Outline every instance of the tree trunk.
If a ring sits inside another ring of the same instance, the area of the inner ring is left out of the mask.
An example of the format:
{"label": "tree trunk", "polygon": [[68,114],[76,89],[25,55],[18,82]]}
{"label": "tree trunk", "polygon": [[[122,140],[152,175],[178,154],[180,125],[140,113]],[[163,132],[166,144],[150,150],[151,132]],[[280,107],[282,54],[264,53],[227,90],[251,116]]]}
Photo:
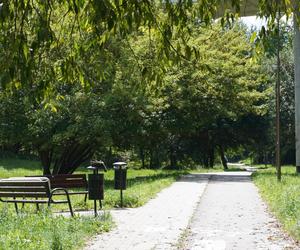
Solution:
{"label": "tree trunk", "polygon": [[149,158],[150,156],[149,163],[149,168],[152,169],[153,169],[153,151],[154,150],[150,149],[150,153]]}
{"label": "tree trunk", "polygon": [[65,148],[60,155],[58,155],[54,163],[52,174],[72,174],[80,165],[88,160],[92,157],[93,153],[92,149],[90,146],[83,144],[82,145],[76,142],[72,142],[74,143],[71,143],[67,146]]}
{"label": "tree trunk", "polygon": [[173,147],[171,145],[170,150],[170,169],[177,169],[177,162],[176,153]]}
{"label": "tree trunk", "polygon": [[214,149],[215,148],[211,147],[209,153],[209,167],[212,168],[214,167],[214,159],[215,161],[214,157],[215,157],[214,153]]}
{"label": "tree trunk", "polygon": [[51,170],[50,167],[51,169],[52,154],[52,150],[43,150],[39,151],[39,154],[43,169],[43,173],[44,175],[51,174]]}
{"label": "tree trunk", "polygon": [[160,160],[158,154],[157,149],[151,149],[150,152],[150,168],[152,169],[156,169],[160,168]]}
{"label": "tree trunk", "polygon": [[228,170],[227,161],[227,160],[225,156],[224,149],[222,145],[219,145],[219,149],[221,160],[224,170]]}
{"label": "tree trunk", "polygon": [[140,150],[140,154],[142,166],[143,170],[145,167],[145,155],[144,150],[141,146]]}

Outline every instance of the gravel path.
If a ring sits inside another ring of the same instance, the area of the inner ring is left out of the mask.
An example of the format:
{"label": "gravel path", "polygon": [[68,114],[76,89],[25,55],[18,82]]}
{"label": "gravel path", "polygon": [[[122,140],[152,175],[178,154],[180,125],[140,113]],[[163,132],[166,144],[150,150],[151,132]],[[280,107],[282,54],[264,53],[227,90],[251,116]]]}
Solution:
{"label": "gravel path", "polygon": [[268,212],[266,206],[262,201],[258,193],[256,186],[251,182],[249,173],[245,172],[239,172],[235,173],[224,173],[217,175],[213,175],[199,204],[195,212],[189,228],[189,236],[186,236],[184,249],[217,249],[215,250],[228,249],[232,250],[237,249],[248,250],[265,249],[275,250],[288,249],[300,249],[300,246],[289,239],[281,230],[277,222]]}

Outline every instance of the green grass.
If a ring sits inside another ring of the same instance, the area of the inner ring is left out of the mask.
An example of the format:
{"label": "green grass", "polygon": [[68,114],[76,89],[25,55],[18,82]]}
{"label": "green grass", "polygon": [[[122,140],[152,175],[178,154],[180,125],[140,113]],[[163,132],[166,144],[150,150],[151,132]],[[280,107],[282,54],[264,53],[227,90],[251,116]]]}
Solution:
{"label": "green grass", "polygon": [[54,216],[46,212],[41,212],[38,214],[24,214],[16,215],[3,207],[0,213],[0,250],[15,249],[38,250],[63,249],[78,249],[83,246],[87,238],[95,234],[110,230],[112,223],[111,219],[109,215],[105,215],[101,217],[93,218],[95,217],[82,217],[66,218],[62,216]]}
{"label": "green grass", "polygon": [[33,175],[41,175],[42,173],[42,168],[40,162],[36,161],[19,159],[13,158],[0,158],[0,178],[4,178],[20,176]]}
{"label": "green grass", "polygon": [[259,171],[255,173],[253,178],[255,183],[258,187],[263,198],[268,204],[271,210],[276,216],[282,224],[285,230],[289,232],[296,240],[300,241],[300,176],[295,173],[295,167],[282,167],[282,181],[278,182],[276,178],[275,169],[273,168],[259,170]]}

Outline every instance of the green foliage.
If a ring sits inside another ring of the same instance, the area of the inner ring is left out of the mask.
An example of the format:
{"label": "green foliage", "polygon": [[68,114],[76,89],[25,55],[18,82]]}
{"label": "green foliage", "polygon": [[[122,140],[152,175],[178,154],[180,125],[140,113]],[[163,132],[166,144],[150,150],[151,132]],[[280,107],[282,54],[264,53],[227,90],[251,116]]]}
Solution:
{"label": "green foliage", "polygon": [[[3,145],[20,145],[22,150],[32,150],[40,156],[45,173],[71,173],[81,164],[89,160],[95,153],[109,162],[113,161],[112,151],[129,151],[141,159],[142,167],[158,168],[167,165],[171,168],[178,168],[178,163],[192,161],[208,166],[214,166],[215,150],[221,150],[223,157],[227,148],[234,148],[246,143],[254,143],[257,130],[249,136],[245,131],[253,128],[253,124],[266,113],[266,102],[268,97],[265,84],[266,78],[257,61],[251,59],[251,47],[244,29],[237,24],[232,30],[223,29],[219,24],[213,25],[209,30],[199,25],[189,24],[190,37],[187,45],[198,50],[194,53],[181,46],[182,40],[179,36],[171,40],[178,45],[176,50],[190,55],[179,64],[173,64],[169,59],[162,63],[161,58],[162,53],[155,28],[151,31],[154,36],[148,36],[148,30],[142,28],[131,36],[111,38],[106,43],[105,52],[100,52],[99,43],[93,43],[79,57],[75,63],[86,70],[81,76],[84,90],[77,85],[71,85],[77,80],[70,73],[68,81],[64,79],[60,73],[52,75],[51,66],[62,62],[64,56],[73,51],[72,43],[78,38],[83,44],[90,44],[94,35],[87,33],[83,35],[74,31],[72,39],[62,36],[66,41],[63,46],[57,48],[55,53],[45,57],[44,74],[49,74],[49,82],[52,94],[44,101],[27,98],[31,90],[17,89],[13,95],[0,95],[4,104],[0,109],[3,114],[0,137]],[[107,65],[105,81],[101,76],[102,63]],[[152,72],[154,79],[145,76],[143,71]],[[70,25],[67,19],[62,29],[67,29]],[[3,133],[8,128],[12,130],[10,134]],[[35,79],[37,83],[41,78],[37,75]],[[84,85],[92,80],[93,84]],[[115,160],[123,158],[118,155]],[[14,124],[22,124],[21,128]]]}
{"label": "green foliage", "polygon": [[[77,0],[71,1],[66,0],[54,1],[32,1],[20,0],[14,1],[2,0],[0,9],[1,37],[1,52],[0,63],[2,71],[0,80],[3,87],[13,89],[22,86],[34,86],[36,92],[49,90],[49,81],[55,76],[59,75],[66,81],[72,79],[83,84],[89,83],[85,65],[80,63],[82,56],[89,53],[90,47],[98,45],[100,54],[105,53],[107,43],[111,37],[119,35],[123,37],[145,28],[153,30],[158,42],[157,55],[161,62],[172,61],[179,62],[183,58],[188,58],[193,54],[197,54],[197,50],[188,43],[190,32],[189,25],[196,22],[201,24],[210,25],[217,14],[222,13],[221,23],[223,27],[234,20],[235,14],[240,12],[244,6],[239,0],[233,0],[226,3],[222,1],[193,1],[189,0],[177,1],[156,1],[142,0],[126,1],[122,0],[92,1]],[[278,11],[290,16],[294,6],[288,1],[263,0],[258,2],[258,13],[263,17],[270,18],[270,26],[272,29]],[[65,42],[67,37],[71,37],[71,50],[61,55],[58,64],[48,64],[47,75],[37,84],[32,81],[38,75],[45,58],[55,56]],[[91,38],[88,43],[82,43],[81,34],[88,34]],[[173,45],[172,40],[179,38],[181,42]],[[261,34],[265,34],[267,29],[262,29]],[[155,77],[152,71],[149,78]]]}
{"label": "green foliage", "polygon": [[68,218],[61,216],[54,216],[44,212],[41,212],[37,214],[29,214],[23,213],[19,215],[9,211],[4,207],[2,207],[0,213],[0,249],[46,249],[77,249],[85,243],[85,240],[95,234],[105,232],[110,230],[112,226],[112,222],[110,216],[107,214],[97,218],[91,217],[80,217]]}
{"label": "green foliage", "polygon": [[[142,136],[149,135],[147,142],[143,144],[143,150],[152,147],[152,151],[160,152],[165,149],[170,156],[171,166],[176,165],[176,160],[182,160],[188,155],[198,162],[201,158],[203,166],[213,165],[214,151],[217,146],[223,149],[230,148],[236,148],[246,143],[251,144],[260,139],[256,128],[263,118],[267,111],[267,103],[269,96],[269,90],[266,84],[268,78],[262,71],[261,65],[256,61],[252,59],[251,46],[246,36],[246,31],[237,24],[232,30],[224,30],[220,25],[213,25],[210,30],[196,26],[191,29],[192,33],[189,40],[190,45],[198,48],[200,57],[191,57],[190,61],[184,61],[179,65],[174,65],[164,73],[160,86],[155,85],[155,90],[150,87],[148,91],[150,105],[147,111],[151,114],[146,124],[152,125]],[[143,42],[134,42],[138,58],[149,67],[153,67],[156,52],[150,52],[158,48],[149,41],[151,48],[147,51]],[[152,63],[147,61],[148,57],[152,59]],[[150,147],[146,143],[150,143]]]}
{"label": "green foliage", "polygon": [[[293,44],[292,45],[293,35],[292,28],[288,24],[280,23],[280,62],[281,66],[280,71],[280,98],[281,142],[281,148],[282,164],[295,164],[295,119],[294,86],[294,67]],[[270,86],[269,101],[266,103],[268,112],[265,117],[264,126],[264,138],[257,149],[253,149],[255,163],[271,163],[270,159],[275,155],[275,134],[274,125],[276,112],[275,111],[275,83],[277,79],[277,74],[276,76],[277,68],[276,69],[277,61],[276,55],[277,45],[277,36],[272,36],[267,39],[267,41],[270,45],[266,51],[265,49],[265,56],[260,59],[262,62],[264,72],[269,76],[269,80],[266,84]]]}
{"label": "green foliage", "polygon": [[274,168],[270,169],[263,170],[259,170],[254,176],[254,182],[258,187],[262,196],[268,203],[272,211],[280,221],[284,227],[295,239],[300,240],[300,180],[299,176],[295,172],[294,167],[290,167],[284,166],[282,169],[282,181],[280,182],[277,181]]}

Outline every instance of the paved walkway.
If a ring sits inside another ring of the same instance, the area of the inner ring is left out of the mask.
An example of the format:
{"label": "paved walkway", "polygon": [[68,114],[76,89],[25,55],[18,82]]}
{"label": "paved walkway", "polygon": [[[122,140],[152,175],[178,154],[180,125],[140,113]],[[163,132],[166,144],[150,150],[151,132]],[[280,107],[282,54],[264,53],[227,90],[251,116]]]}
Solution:
{"label": "paved walkway", "polygon": [[184,177],[181,181],[175,183],[160,193],[156,198],[149,201],[145,206],[133,209],[113,210],[112,215],[117,224],[117,228],[108,233],[97,236],[84,249],[128,250],[173,249],[205,249],[209,250],[234,249],[275,249],[300,249],[300,248],[281,232],[276,222],[268,213],[266,207],[259,197],[257,189],[250,179],[250,172],[227,172],[225,173],[203,174],[195,174]]}
{"label": "paved walkway", "polygon": [[170,249],[174,249],[174,243],[176,243],[182,232],[187,228],[189,221],[208,182],[208,176],[194,175],[189,175],[174,183],[169,187],[160,192],[156,198],[151,200],[142,207],[132,209],[120,210],[112,210],[111,213],[117,225],[117,228],[108,233],[96,237],[92,244],[88,245],[86,249],[124,250],[140,250],[161,249],[165,250]]}
{"label": "paved walkway", "polygon": [[276,220],[268,213],[266,205],[262,201],[258,193],[256,186],[252,183],[250,178],[246,177],[247,173],[234,173],[238,175],[213,175],[192,218],[189,228],[189,234],[186,238],[182,249],[195,249],[193,250],[208,249],[252,250],[267,249],[273,250],[292,249],[300,249],[300,247],[290,240],[281,230]]}

